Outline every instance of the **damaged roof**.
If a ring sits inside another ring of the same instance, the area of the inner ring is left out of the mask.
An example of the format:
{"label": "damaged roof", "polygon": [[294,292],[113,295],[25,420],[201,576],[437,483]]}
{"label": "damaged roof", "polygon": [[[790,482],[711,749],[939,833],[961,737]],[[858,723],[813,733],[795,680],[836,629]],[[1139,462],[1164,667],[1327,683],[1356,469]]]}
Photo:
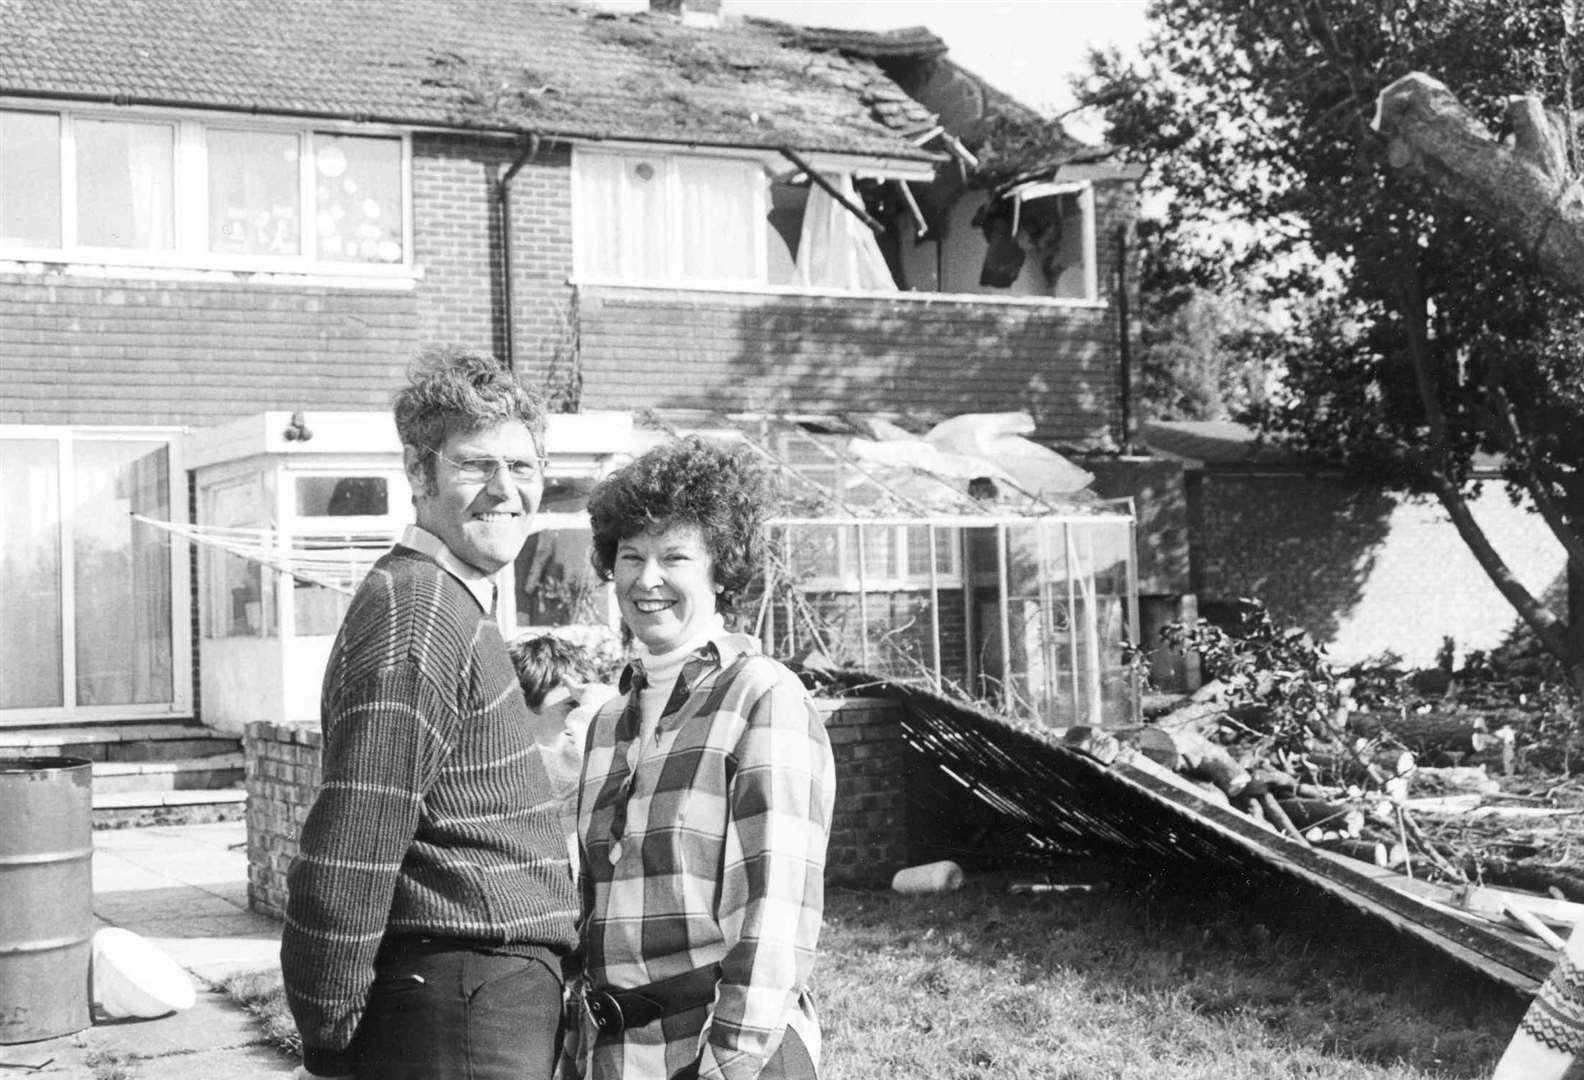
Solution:
{"label": "damaged roof", "polygon": [[[935,116],[887,76],[873,56],[834,40],[802,39],[768,22],[729,18],[715,28],[692,28],[659,14],[611,14],[548,0],[20,0],[0,0],[0,96],[221,110],[423,127],[532,132],[543,135],[803,149],[919,159],[938,156],[918,148],[913,138],[934,126]],[[897,47],[917,50],[920,42],[903,35]]]}

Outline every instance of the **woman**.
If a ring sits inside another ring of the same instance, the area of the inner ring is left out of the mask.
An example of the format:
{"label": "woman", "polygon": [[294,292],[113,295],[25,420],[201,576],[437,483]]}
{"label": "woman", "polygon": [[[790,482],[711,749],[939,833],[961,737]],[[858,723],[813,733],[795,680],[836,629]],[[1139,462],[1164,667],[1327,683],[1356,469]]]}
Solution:
{"label": "woman", "polygon": [[621,678],[624,695],[602,706],[590,728],[577,817],[583,858],[585,984],[576,1069],[592,1080],[698,1077],[744,1080],[815,1076],[820,1036],[807,985],[822,920],[824,863],[834,791],[834,769],[828,739],[802,685],[785,667],[762,654],[756,639],[726,630],[733,603],[761,571],[769,485],[747,446],[721,446],[696,437],[657,447],[607,478],[590,497],[595,570],[613,585],[636,658]]}

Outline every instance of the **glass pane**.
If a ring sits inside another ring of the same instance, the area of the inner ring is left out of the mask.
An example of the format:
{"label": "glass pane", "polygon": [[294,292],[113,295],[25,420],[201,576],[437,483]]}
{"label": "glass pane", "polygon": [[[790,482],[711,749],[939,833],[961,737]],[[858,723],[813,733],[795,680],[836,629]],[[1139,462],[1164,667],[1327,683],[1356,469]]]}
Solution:
{"label": "glass pane", "polygon": [[959,542],[956,530],[949,528],[936,528],[935,533],[936,567],[937,573],[943,576],[955,576],[958,572],[958,548]]}
{"label": "glass pane", "polygon": [[[207,568],[207,595],[206,632],[208,636],[220,638],[238,636],[251,637],[274,636],[274,606],[265,587],[264,568],[258,563],[215,548],[206,548],[205,553]],[[206,512],[199,524],[256,531],[262,527],[264,502],[258,478],[250,478],[241,482],[214,488],[205,493]]]}
{"label": "glass pane", "polygon": [[169,702],[173,699],[171,546],[169,532],[132,520],[133,513],[165,521],[171,516],[168,450],[163,443],[83,440],[74,444],[73,495],[77,704],[87,706]]}
{"label": "glass pane", "polygon": [[864,588],[874,588],[878,582],[896,577],[896,555],[897,531],[893,526],[870,527],[859,526],[856,531],[861,532]]}
{"label": "glass pane", "polygon": [[209,129],[206,135],[209,179],[209,248],[215,253],[291,255],[300,254],[300,138],[297,134]]}
{"label": "glass pane", "polygon": [[74,126],[77,161],[77,208],[78,242],[84,245],[145,250],[168,250],[174,246],[173,211],[173,171],[174,129],[171,125],[116,121],[78,120]]}
{"label": "glass pane", "polygon": [[613,154],[587,153],[577,157],[576,196],[578,205],[577,232],[574,242],[579,273],[590,276],[623,279],[652,279],[666,277],[669,263],[666,204],[666,166],[663,158],[627,157]]}
{"label": "glass pane", "polygon": [[789,562],[786,573],[793,583],[828,582],[841,577],[840,547],[840,529],[835,526],[797,526],[791,528],[787,554]]}
{"label": "glass pane", "polygon": [[55,707],[63,706],[62,587],[61,535],[58,446],[53,440],[0,440],[0,485],[6,493],[6,511],[0,515],[0,627],[0,708]]}
{"label": "glass pane", "polygon": [[315,476],[296,478],[295,483],[296,515],[307,517],[384,516],[390,511],[387,478],[375,476]]}
{"label": "glass pane", "polygon": [[60,244],[60,117],[52,114],[0,111],[0,248],[21,246],[58,248]]}
{"label": "glass pane", "polygon": [[294,631],[297,637],[316,636],[333,636],[337,632],[351,600],[348,596],[338,591],[293,578]]}
{"label": "glass pane", "polygon": [[679,157],[675,159],[678,178],[680,206],[673,208],[679,219],[681,242],[681,274],[689,280],[717,279],[740,280],[757,278],[755,247],[762,228],[755,218],[756,189],[767,186],[762,166],[753,162],[695,160]]}
{"label": "glass pane", "polygon": [[372,263],[400,263],[404,258],[401,189],[401,144],[399,139],[314,134],[317,255],[320,259]]}

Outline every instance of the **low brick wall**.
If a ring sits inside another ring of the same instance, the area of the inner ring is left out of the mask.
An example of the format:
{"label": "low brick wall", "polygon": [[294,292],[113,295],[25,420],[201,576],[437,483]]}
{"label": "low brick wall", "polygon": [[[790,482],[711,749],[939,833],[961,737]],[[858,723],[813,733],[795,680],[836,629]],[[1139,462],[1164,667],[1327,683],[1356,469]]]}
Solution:
{"label": "low brick wall", "polygon": [[319,785],[322,736],[317,726],[254,721],[245,728],[243,742],[246,770],[247,808],[248,894],[251,909],[284,919],[287,892],[286,872],[297,851],[297,839]]}
{"label": "low brick wall", "polygon": [[[900,705],[882,698],[817,699],[831,739],[838,781],[826,877],[830,884],[883,885],[909,861],[908,800],[910,765],[900,726]],[[313,726],[257,722],[248,725],[243,737],[246,764],[249,902],[253,909],[282,919],[286,901],[286,872],[297,849],[297,839],[320,781],[321,732]]]}

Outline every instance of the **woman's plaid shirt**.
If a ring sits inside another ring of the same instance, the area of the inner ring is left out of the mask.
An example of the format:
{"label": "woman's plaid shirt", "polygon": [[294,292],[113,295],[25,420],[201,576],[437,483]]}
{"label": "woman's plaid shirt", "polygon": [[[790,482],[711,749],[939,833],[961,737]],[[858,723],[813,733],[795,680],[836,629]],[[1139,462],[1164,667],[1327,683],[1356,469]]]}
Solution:
{"label": "woman's plaid shirt", "polygon": [[638,689],[604,705],[591,725],[579,805],[585,913],[586,978],[596,985],[631,989],[709,964],[720,965],[715,1005],[605,1038],[594,1045],[589,1063],[592,1078],[668,1077],[697,1061],[700,1077],[752,1080],[792,1025],[817,1057],[819,1035],[806,991],[822,919],[824,866],[835,787],[834,766],[827,733],[805,690],[791,671],[760,653],[757,640],[743,635],[725,635],[707,644],[685,665],[648,746],[639,747]]}

